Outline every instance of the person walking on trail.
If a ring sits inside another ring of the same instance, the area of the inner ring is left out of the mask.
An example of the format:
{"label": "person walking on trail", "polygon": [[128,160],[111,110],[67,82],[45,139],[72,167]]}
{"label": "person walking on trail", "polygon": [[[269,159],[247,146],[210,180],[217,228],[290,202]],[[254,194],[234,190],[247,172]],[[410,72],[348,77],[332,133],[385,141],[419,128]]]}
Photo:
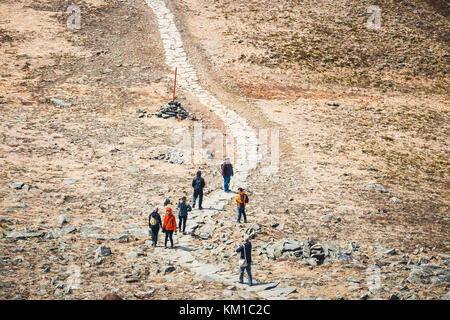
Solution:
{"label": "person walking on trail", "polygon": [[221,166],[221,173],[224,179],[224,190],[225,192],[229,192],[229,186],[231,178],[234,174],[233,171],[233,167],[228,157],[226,157],[224,162]]}
{"label": "person walking on trail", "polygon": [[205,182],[204,180],[201,176],[201,171],[198,171],[195,178],[194,178],[192,182],[192,186],[194,190],[193,199],[193,206],[191,207],[195,208],[197,198],[199,198],[199,209],[202,210],[203,194],[203,189],[205,186]]}
{"label": "person walking on trail", "polygon": [[165,248],[167,248],[167,242],[169,238],[171,243],[171,248],[173,248],[173,233],[176,232],[177,228],[176,220],[171,208],[167,208],[165,218],[164,216],[163,231],[165,231],[166,236],[165,237]]}
{"label": "person walking on trail", "polygon": [[192,211],[192,210],[191,206],[186,203],[186,198],[184,195],[181,199],[181,202],[178,202],[179,216],[179,224],[180,232],[182,229],[183,234],[185,234],[186,223],[188,214],[188,212]]}
{"label": "person walking on trail", "polygon": [[240,253],[239,268],[240,266],[239,283],[243,284],[244,271],[248,272],[247,273],[249,286],[252,286],[252,282],[251,265],[252,262],[251,257],[251,253],[252,247],[251,243],[248,238],[250,238],[248,234],[244,234],[244,243],[240,246],[239,246],[235,252]]}
{"label": "person walking on trail", "polygon": [[149,230],[151,234],[152,240],[152,246],[156,247],[157,245],[158,238],[158,234],[160,227],[162,228],[161,216],[158,212],[159,208],[155,207],[154,211],[149,215]]}
{"label": "person walking on trail", "polygon": [[237,197],[237,201],[238,213],[237,222],[240,223],[241,217],[242,215],[244,219],[244,223],[247,223],[246,213],[245,210],[246,206],[249,201],[248,195],[245,192],[243,188],[239,188],[238,190],[239,192]]}

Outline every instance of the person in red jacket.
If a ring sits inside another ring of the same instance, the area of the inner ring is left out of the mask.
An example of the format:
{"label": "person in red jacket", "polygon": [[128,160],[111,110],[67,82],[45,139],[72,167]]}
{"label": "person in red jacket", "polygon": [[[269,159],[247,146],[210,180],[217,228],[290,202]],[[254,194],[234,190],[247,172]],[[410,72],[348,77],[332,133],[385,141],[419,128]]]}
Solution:
{"label": "person in red jacket", "polygon": [[173,248],[173,233],[176,232],[177,228],[176,220],[171,208],[167,208],[165,217],[164,218],[163,229],[167,230],[166,231],[165,242],[165,248],[167,248],[167,242],[169,238],[171,243],[171,248]]}

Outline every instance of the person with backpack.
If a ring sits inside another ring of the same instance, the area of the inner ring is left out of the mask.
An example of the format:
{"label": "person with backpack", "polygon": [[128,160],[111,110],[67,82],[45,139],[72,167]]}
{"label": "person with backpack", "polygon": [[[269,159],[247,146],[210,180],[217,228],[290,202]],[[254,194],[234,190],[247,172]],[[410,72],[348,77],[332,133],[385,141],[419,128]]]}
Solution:
{"label": "person with backpack", "polygon": [[199,209],[202,210],[203,194],[203,189],[205,186],[205,182],[203,178],[201,176],[201,171],[198,171],[195,178],[194,178],[192,182],[192,186],[194,190],[193,199],[193,206],[191,207],[195,208],[195,206],[197,198],[199,198]]}
{"label": "person with backpack", "polygon": [[163,231],[166,234],[165,239],[165,248],[167,248],[167,242],[169,238],[171,243],[171,248],[173,248],[173,233],[176,232],[177,228],[176,220],[171,208],[167,208],[165,218],[164,216]]}
{"label": "person with backpack", "polygon": [[240,246],[238,248],[235,252],[240,253],[239,267],[240,267],[239,283],[243,284],[244,269],[247,273],[248,277],[248,282],[249,286],[252,286],[252,282],[251,265],[252,262],[251,257],[251,253],[252,247],[251,243],[248,238],[250,238],[248,234],[244,234],[244,243]]}
{"label": "person with backpack", "polygon": [[181,229],[184,235],[185,233],[186,224],[188,213],[188,212],[192,211],[192,209],[190,205],[186,204],[186,200],[187,200],[185,196],[184,195],[181,199],[181,202],[178,203],[179,215],[179,225],[180,231]]}
{"label": "person with backpack", "polygon": [[159,213],[158,212],[159,208],[157,206],[149,216],[149,227],[152,238],[152,246],[156,247],[157,246],[158,234],[160,227],[162,228],[161,217]]}
{"label": "person with backpack", "polygon": [[249,201],[248,195],[245,192],[243,188],[239,188],[238,190],[239,192],[237,197],[237,201],[238,213],[237,222],[240,223],[241,217],[242,215],[244,219],[244,223],[247,223],[246,213],[245,210],[246,206]]}
{"label": "person with backpack", "polygon": [[229,186],[231,178],[232,175],[233,177],[233,167],[229,160],[229,158],[227,157],[224,162],[221,166],[221,173],[224,179],[224,190],[225,192],[229,192]]}

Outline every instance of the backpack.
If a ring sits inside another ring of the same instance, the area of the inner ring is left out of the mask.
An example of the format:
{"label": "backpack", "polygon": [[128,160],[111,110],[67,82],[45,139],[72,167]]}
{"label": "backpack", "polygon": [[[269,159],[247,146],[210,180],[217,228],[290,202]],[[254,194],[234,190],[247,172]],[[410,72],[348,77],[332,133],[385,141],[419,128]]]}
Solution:
{"label": "backpack", "polygon": [[245,200],[243,201],[247,204],[249,202],[249,198],[247,194],[241,194],[240,197],[240,201],[242,201],[242,196],[244,196]]}
{"label": "backpack", "polygon": [[151,226],[155,226],[157,224],[157,220],[152,216],[150,220],[150,224]]}
{"label": "backpack", "polygon": [[202,188],[202,178],[196,177],[194,181],[194,190],[201,190]]}

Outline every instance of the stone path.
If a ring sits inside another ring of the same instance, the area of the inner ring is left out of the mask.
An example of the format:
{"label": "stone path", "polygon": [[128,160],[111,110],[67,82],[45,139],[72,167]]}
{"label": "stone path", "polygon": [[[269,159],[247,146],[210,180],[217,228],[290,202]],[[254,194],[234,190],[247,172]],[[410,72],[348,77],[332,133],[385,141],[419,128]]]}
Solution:
{"label": "stone path", "polygon": [[[234,138],[236,149],[236,158],[233,164],[237,170],[232,180],[232,186],[247,188],[247,179],[251,170],[256,168],[258,157],[257,148],[258,142],[256,134],[247,121],[232,110],[223,105],[210,93],[201,86],[193,66],[189,64],[183,45],[181,37],[174,22],[174,17],[163,0],[146,0],[147,4],[151,7],[156,17],[165,52],[166,64],[173,69],[177,68],[177,85],[185,89],[195,96],[224,122],[228,134]],[[158,254],[163,261],[188,267],[198,278],[209,281],[215,281],[236,287],[247,292],[257,292],[261,298],[271,298],[282,297],[292,292],[294,288],[282,288],[272,289],[278,286],[278,282],[263,284],[259,284],[254,280],[255,285],[251,287],[237,283],[238,276],[235,272],[227,271],[225,266],[219,266],[202,262],[198,259],[203,249],[195,244],[192,237],[195,227],[214,215],[217,211],[221,211],[236,195],[235,193],[226,193],[222,190],[216,190],[205,196],[203,207],[210,209],[201,211],[193,210],[189,215],[187,229],[189,235],[184,236],[176,235],[177,249],[164,249],[160,247],[154,249],[154,254]],[[213,228],[214,224],[203,226]]]}

